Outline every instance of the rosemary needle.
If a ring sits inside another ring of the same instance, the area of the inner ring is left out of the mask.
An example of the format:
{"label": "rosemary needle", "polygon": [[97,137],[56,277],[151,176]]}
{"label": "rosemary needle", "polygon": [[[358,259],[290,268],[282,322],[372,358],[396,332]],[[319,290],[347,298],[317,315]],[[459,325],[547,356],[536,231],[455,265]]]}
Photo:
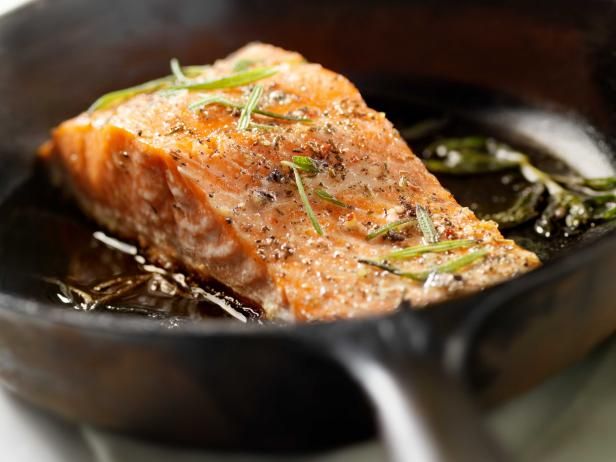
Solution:
{"label": "rosemary needle", "polygon": [[[311,206],[305,191],[301,176],[299,172],[302,168],[300,165],[294,162],[286,161],[281,161],[281,164],[291,168],[293,171],[300,199],[307,214],[314,228],[318,235],[323,236],[324,233]],[[303,156],[294,156],[293,159],[295,160],[300,157],[305,157]]]}
{"label": "rosemary needle", "polygon": [[470,252],[463,256],[445,263],[436,267],[434,271],[428,272],[428,275],[433,272],[440,273],[453,273],[472,264],[473,263],[486,257],[489,252],[485,249],[480,249],[476,251]]}
{"label": "rosemary needle", "polygon": [[424,245],[420,245],[409,247],[391,252],[383,257],[383,260],[398,259],[407,259],[422,255],[426,253],[439,253],[457,249],[460,248],[467,248],[476,244],[476,241],[468,239],[460,239],[456,240],[447,240],[436,243]]}
{"label": "rosemary needle", "polygon": [[172,86],[173,83],[178,80],[177,70],[184,78],[188,74],[197,74],[205,68],[201,66],[191,66],[184,68],[183,73],[177,62],[177,68],[173,75],[168,76],[153,80],[142,84],[127,88],[110,92],[99,97],[89,108],[89,112],[107,108],[125,101],[139,94],[150,93],[161,90],[172,91],[183,89],[192,90],[213,90],[244,86],[271,76],[277,73],[279,69],[272,67],[266,67],[258,68],[236,73],[229,76],[203,82],[186,83]]}
{"label": "rosemary needle", "polygon": [[188,80],[181,67],[178,59],[173,57],[170,61],[170,66],[172,74],[176,79],[179,82],[184,82]]}
{"label": "rosemary needle", "polygon": [[348,208],[351,207],[347,204],[339,200],[335,197],[323,189],[319,189],[315,191],[315,192],[318,197],[328,202],[340,207],[344,208]]}
{"label": "rosemary needle", "polygon": [[402,220],[398,220],[381,227],[370,233],[366,235],[366,240],[370,240],[374,239],[406,224],[415,220],[413,219],[404,219]]}
{"label": "rosemary needle", "polygon": [[416,205],[416,214],[419,227],[423,235],[423,238],[426,244],[432,244],[438,242],[439,237],[429,213],[425,208],[420,205]]}
{"label": "rosemary needle", "polygon": [[[207,105],[216,104],[236,109],[242,109],[245,105],[230,100],[221,95],[209,95],[204,98],[196,102],[189,105],[189,109],[193,110],[197,110]],[[302,117],[291,116],[268,111],[255,108],[252,113],[272,118],[290,121],[303,122],[305,123],[313,121],[311,119]]]}
{"label": "rosemary needle", "polygon": [[244,86],[272,76],[278,73],[278,69],[274,67],[262,67],[236,73],[229,76],[202,82],[189,83],[181,85],[172,86],[167,90],[172,91],[185,89],[188,90],[212,90],[237,87]]}
{"label": "rosemary needle", "polygon": [[378,261],[366,259],[360,259],[359,262],[365,264],[376,267],[395,275],[420,282],[424,282],[433,274],[454,273],[472,264],[477,261],[486,257],[489,252],[485,249],[481,249],[467,254],[463,256],[437,266],[431,270],[416,272],[407,272],[391,266],[385,263]]}
{"label": "rosemary needle", "polygon": [[245,130],[249,127],[251,120],[251,116],[261,97],[263,92],[263,85],[255,85],[250,95],[246,104],[243,108],[237,125],[238,130]]}
{"label": "rosemary needle", "polygon": [[304,171],[308,173],[315,174],[319,172],[319,168],[316,162],[311,158],[307,156],[293,156],[292,161],[297,167]]}
{"label": "rosemary needle", "polygon": [[100,97],[89,107],[88,112],[92,112],[96,110],[105,109],[125,101],[139,94],[146,93],[150,93],[165,88],[172,80],[171,76],[165,77],[146,82],[142,84],[127,88],[110,92],[105,94]]}
{"label": "rosemary needle", "polygon": [[314,228],[318,235],[322,236],[324,233],[311,206],[307,196],[302,182],[301,177],[297,168],[293,168],[295,178],[299,194],[305,210]]}

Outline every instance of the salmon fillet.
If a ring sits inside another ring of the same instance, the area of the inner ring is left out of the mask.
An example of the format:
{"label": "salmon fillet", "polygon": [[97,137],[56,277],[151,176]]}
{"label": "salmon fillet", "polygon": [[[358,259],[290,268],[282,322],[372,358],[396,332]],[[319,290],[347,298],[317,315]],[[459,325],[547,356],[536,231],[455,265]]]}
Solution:
{"label": "salmon fillet", "polygon": [[[257,83],[213,91],[164,91],[138,94],[109,108],[84,113],[59,125],[40,153],[87,214],[115,234],[138,242],[154,260],[181,267],[204,280],[215,278],[241,297],[261,306],[267,319],[308,321],[356,317],[393,311],[404,299],[418,307],[485,288],[539,266],[538,257],[503,238],[494,222],[480,221],[472,211],[459,205],[415,156],[383,113],[369,109],[356,88],[345,78],[317,64],[306,62],[301,55],[264,44],[252,44],[200,71],[193,81],[205,81],[232,75],[239,64],[276,67],[277,73],[257,82],[263,87],[258,109],[311,119],[303,122],[253,114],[248,129],[238,129],[239,110],[211,103],[195,111],[188,106],[211,94],[245,103]],[[418,204],[428,211],[440,240],[473,239],[476,245],[394,262],[404,272],[425,272],[481,249],[487,255],[455,271],[432,273],[424,283],[361,262],[367,260],[381,261],[388,252],[422,244],[424,236],[414,221]],[[301,199],[293,170],[283,164],[295,156],[309,157],[318,168],[312,175],[297,170],[323,235],[317,233]],[[385,225],[403,220],[408,222],[370,240],[366,236]],[[325,200],[316,193],[332,195],[339,203]]]}

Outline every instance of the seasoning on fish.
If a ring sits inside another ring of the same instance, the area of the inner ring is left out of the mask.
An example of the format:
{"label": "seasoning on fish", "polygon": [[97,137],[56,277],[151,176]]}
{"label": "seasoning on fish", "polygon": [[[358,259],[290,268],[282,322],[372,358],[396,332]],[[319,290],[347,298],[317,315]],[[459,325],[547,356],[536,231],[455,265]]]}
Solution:
{"label": "seasoning on fish", "polygon": [[[112,233],[135,242],[158,264],[183,268],[204,280],[210,278],[225,284],[236,295],[261,306],[268,319],[305,321],[341,319],[390,312],[406,299],[417,307],[480,290],[539,266],[538,257],[503,238],[494,222],[478,220],[472,211],[459,205],[410,150],[384,114],[368,108],[357,89],[345,78],[317,64],[306,62],[301,55],[264,44],[251,44],[211,66],[183,68],[175,61],[171,76],[102,97],[91,110],[61,124],[40,151],[57,179],[69,189],[85,212]],[[406,258],[385,259],[408,247]],[[450,240],[466,245],[441,246],[437,243]],[[423,277],[400,277],[411,274]]]}

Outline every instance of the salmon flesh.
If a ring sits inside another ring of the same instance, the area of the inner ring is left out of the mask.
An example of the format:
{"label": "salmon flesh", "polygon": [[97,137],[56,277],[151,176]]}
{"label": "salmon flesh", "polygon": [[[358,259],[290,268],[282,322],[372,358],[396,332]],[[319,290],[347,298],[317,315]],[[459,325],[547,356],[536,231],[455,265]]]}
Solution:
{"label": "salmon flesh", "polygon": [[[130,92],[110,105],[97,107],[59,125],[40,153],[60,181],[72,193],[85,213],[114,234],[138,243],[153,260],[178,267],[205,281],[212,278],[261,308],[266,319],[308,321],[356,317],[393,311],[405,300],[418,307],[477,291],[516,276],[540,265],[536,255],[503,238],[494,222],[479,220],[470,209],[461,206],[414,155],[385,115],[368,107],[356,87],[343,76],[305,60],[301,55],[264,44],[250,44],[224,59],[181,75],[143,86],[147,91]],[[225,77],[257,76],[264,69],[259,79],[228,82]],[[219,82],[197,88],[184,88],[200,82]],[[394,252],[411,247],[408,255]],[[451,250],[436,247],[453,243]]]}

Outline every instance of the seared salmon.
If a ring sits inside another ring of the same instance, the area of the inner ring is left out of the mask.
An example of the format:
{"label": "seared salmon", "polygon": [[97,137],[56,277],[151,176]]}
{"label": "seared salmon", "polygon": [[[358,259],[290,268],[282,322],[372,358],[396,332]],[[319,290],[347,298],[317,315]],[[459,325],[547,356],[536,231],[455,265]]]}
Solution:
{"label": "seared salmon", "polygon": [[267,319],[307,321],[357,317],[393,311],[405,300],[418,307],[482,289],[538,267],[538,257],[503,238],[494,222],[479,220],[472,211],[459,205],[415,156],[383,113],[368,108],[356,87],[343,76],[305,60],[301,55],[264,44],[250,44],[211,66],[192,69],[190,75],[177,75],[146,85],[62,123],[53,132],[52,139],[41,148],[41,155],[87,214],[116,235],[138,242],[152,259],[164,265],[179,267],[200,278],[218,280],[239,296],[261,307]]}

